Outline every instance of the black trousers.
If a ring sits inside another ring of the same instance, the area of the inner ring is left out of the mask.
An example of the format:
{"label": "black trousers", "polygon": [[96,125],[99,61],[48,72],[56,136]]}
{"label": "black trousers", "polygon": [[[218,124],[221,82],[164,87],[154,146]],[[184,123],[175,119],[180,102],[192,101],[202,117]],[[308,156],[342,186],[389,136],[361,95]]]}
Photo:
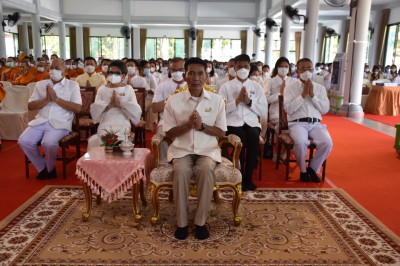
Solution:
{"label": "black trousers", "polygon": [[243,145],[240,155],[240,160],[241,170],[243,182],[249,182],[252,178],[253,171],[257,163],[257,159],[259,148],[259,137],[261,130],[259,127],[251,127],[245,123],[242,127],[236,127],[228,126],[226,135],[233,134],[237,135],[240,138]]}

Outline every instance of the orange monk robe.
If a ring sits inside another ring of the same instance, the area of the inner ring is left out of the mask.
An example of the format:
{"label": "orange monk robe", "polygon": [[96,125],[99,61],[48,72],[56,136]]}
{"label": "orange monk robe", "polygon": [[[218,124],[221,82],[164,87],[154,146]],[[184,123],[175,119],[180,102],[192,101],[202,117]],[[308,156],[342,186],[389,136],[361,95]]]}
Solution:
{"label": "orange monk robe", "polygon": [[37,67],[31,66],[29,69],[29,73],[33,74],[35,76],[38,71]]}
{"label": "orange monk robe", "polygon": [[38,72],[36,75],[36,80],[34,81],[38,82],[36,81],[41,81],[45,79],[50,79],[49,74],[49,72],[45,71],[43,72]]}
{"label": "orange monk robe", "polygon": [[84,74],[84,72],[83,68],[78,67],[76,70],[77,74],[77,76],[76,77],[82,74]]}
{"label": "orange monk robe", "polygon": [[0,102],[4,99],[6,92],[4,88],[2,83],[0,81]]}
{"label": "orange monk robe", "polygon": [[14,85],[21,85],[25,86],[30,83],[33,82],[35,82],[36,79],[35,76],[28,71],[28,72],[16,78],[14,82]]}
{"label": "orange monk robe", "polygon": [[71,78],[75,78],[77,77],[76,72],[77,71],[71,68],[69,69],[68,70],[65,75],[65,78],[69,79]]}
{"label": "orange monk robe", "polygon": [[0,77],[2,73],[2,72],[9,67],[5,65],[1,67],[0,70]]}
{"label": "orange monk robe", "polygon": [[98,66],[97,67],[95,70],[96,73],[98,73],[102,72],[102,66],[100,65]]}
{"label": "orange monk robe", "polygon": [[15,74],[21,73],[21,71],[19,67],[15,67],[10,70],[12,71],[7,72],[6,75],[6,81],[11,82],[12,82]]}

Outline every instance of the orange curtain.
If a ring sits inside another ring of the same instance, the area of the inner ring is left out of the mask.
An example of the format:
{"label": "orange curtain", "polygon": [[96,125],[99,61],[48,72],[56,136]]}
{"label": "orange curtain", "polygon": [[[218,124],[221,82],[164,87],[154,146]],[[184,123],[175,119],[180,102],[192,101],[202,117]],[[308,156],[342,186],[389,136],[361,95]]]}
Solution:
{"label": "orange curtain", "polygon": [[90,56],[90,28],[88,27],[83,27],[83,41],[84,57],[86,57]]}
{"label": "orange curtain", "polygon": [[75,27],[71,27],[69,28],[70,44],[70,57],[73,58],[73,59],[77,57],[76,37],[76,29]]}
{"label": "orange curtain", "polygon": [[301,37],[302,33],[300,32],[295,32],[295,52],[296,62],[300,59],[300,55],[301,41]]}
{"label": "orange curtain", "polygon": [[197,40],[196,49],[196,56],[200,58],[201,58],[202,42],[203,42],[204,30],[197,30],[197,38],[196,42]]}
{"label": "orange curtain", "polygon": [[23,42],[23,37],[22,39],[23,33],[23,27],[22,25],[18,25],[18,36],[19,36],[18,40],[19,46],[19,50],[25,50],[25,48]]}
{"label": "orange curtain", "polygon": [[186,58],[189,57],[189,30],[184,30],[184,34],[185,50],[185,56]]}
{"label": "orange curtain", "polygon": [[145,59],[145,53],[147,33],[147,29],[140,29],[140,57],[141,59]]}
{"label": "orange curtain", "polygon": [[241,46],[242,54],[245,54],[246,53],[247,45],[247,30],[241,30],[240,33]]}
{"label": "orange curtain", "polygon": [[389,22],[390,9],[385,9],[383,10],[382,11],[382,19],[380,28],[379,32],[378,49],[379,54],[379,58],[378,63],[383,64],[384,43],[384,42],[386,35],[388,20]]}

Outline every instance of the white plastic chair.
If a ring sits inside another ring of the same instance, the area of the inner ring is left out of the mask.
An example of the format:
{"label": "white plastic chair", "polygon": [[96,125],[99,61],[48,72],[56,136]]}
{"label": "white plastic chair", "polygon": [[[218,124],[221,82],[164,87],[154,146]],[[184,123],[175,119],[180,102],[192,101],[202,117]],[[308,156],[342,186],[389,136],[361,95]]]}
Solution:
{"label": "white plastic chair", "polygon": [[22,132],[25,130],[28,125],[28,102],[30,95],[30,90],[25,86],[13,86],[5,88],[6,92],[5,98],[3,99],[1,108],[0,113],[0,139],[13,140],[17,140]]}

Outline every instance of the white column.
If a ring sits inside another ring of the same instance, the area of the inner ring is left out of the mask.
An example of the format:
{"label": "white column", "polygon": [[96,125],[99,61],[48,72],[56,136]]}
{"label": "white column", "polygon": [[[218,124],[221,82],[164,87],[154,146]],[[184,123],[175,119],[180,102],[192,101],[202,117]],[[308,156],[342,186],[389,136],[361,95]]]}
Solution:
{"label": "white column", "polygon": [[38,13],[30,15],[32,16],[32,31],[34,54],[34,58],[38,58],[42,56],[42,51],[40,35],[40,16]]}
{"label": "white column", "polygon": [[319,23],[316,32],[316,48],[314,54],[315,62],[313,62],[314,64],[318,62],[321,62],[321,57],[320,59],[321,53],[321,43],[323,40],[322,38],[321,40],[322,23]]}
{"label": "white column", "polygon": [[[256,55],[256,61],[261,61],[262,59],[260,53],[261,55],[261,37],[256,35],[255,35],[254,52]],[[262,26],[258,25],[255,27],[259,28]]]}
{"label": "white column", "polygon": [[59,57],[63,59],[66,59],[66,41],[65,26],[65,22],[61,21],[58,22],[59,34],[59,44],[60,52]]}
{"label": "white column", "polygon": [[[122,13],[123,17],[124,25],[125,26],[129,27],[129,35],[131,32],[130,20],[131,6],[131,1],[127,0],[123,0],[122,3]],[[131,52],[132,48],[131,41],[132,36],[129,37],[131,38],[124,38],[125,40],[125,51],[124,53],[125,57],[130,58],[131,58]]]}
{"label": "white column", "polygon": [[[0,58],[6,58],[7,56],[6,51],[5,34],[2,27],[0,27]],[[3,5],[3,0],[0,0],[0,18],[3,18],[3,11],[2,7]]]}
{"label": "white column", "polygon": [[77,58],[79,58],[83,59],[84,54],[83,47],[83,30],[82,26],[77,26],[76,29],[76,42]]}
{"label": "white column", "polygon": [[268,31],[267,31],[266,35],[265,48],[265,59],[264,63],[270,66],[270,69],[274,68],[271,66],[272,62],[272,49],[273,37],[273,33]]}
{"label": "white column", "polygon": [[29,45],[28,28],[28,23],[26,22],[23,23],[22,32],[22,36],[23,44],[24,50],[23,48],[24,53],[28,55],[29,53]]}
{"label": "white column", "polygon": [[315,54],[316,40],[316,34],[318,21],[319,5],[319,0],[308,0],[307,3],[307,10],[306,15],[308,18],[308,22],[305,26],[304,42],[303,51],[303,57],[311,59],[314,64],[315,64],[315,60],[314,56]]}
{"label": "white column", "polygon": [[133,35],[134,40],[133,47],[133,58],[138,59],[140,59],[140,28],[134,28],[133,33],[134,37]]}
{"label": "white column", "polygon": [[[361,105],[361,101],[363,80],[363,75],[367,42],[367,37],[369,21],[369,17],[371,6],[371,0],[364,0],[362,1],[358,1],[358,5],[352,8],[352,15],[350,24],[348,57],[346,77],[344,93],[344,103],[338,113],[341,115],[352,117],[363,117],[364,115]],[[357,11],[357,16],[354,15]],[[357,20],[354,19],[357,17]]]}
{"label": "white column", "polygon": [[248,28],[247,32],[246,45],[246,54],[250,56],[250,58],[253,53],[253,51],[254,41],[253,43],[254,38],[254,34],[252,30],[252,28]]}
{"label": "white column", "polygon": [[346,19],[344,19],[341,21],[340,32],[339,34],[340,36],[338,48],[338,53],[344,53],[347,43],[345,43],[346,36]]}
{"label": "white column", "polygon": [[[377,61],[379,61],[379,54],[378,47],[380,31],[382,20],[382,9],[377,9],[379,10],[375,10],[374,25],[373,23],[374,32],[371,40],[369,52],[369,62],[371,67],[373,66],[371,65],[382,63]],[[375,49],[371,49],[371,47],[375,47]]]}
{"label": "white column", "polygon": [[289,56],[289,48],[290,36],[290,32],[291,22],[289,18],[286,14],[284,8],[284,6],[282,6],[282,24],[283,32],[281,35],[280,55],[280,57],[284,57],[288,58]]}

